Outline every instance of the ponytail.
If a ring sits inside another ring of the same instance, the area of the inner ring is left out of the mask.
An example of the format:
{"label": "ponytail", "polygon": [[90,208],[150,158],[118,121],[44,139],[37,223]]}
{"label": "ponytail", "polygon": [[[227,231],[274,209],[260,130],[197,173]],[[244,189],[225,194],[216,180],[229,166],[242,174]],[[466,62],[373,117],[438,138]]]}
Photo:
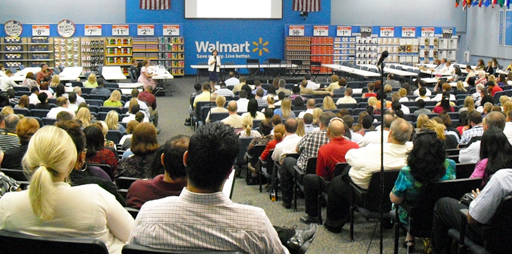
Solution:
{"label": "ponytail", "polygon": [[246,133],[247,138],[248,137],[251,136],[251,132],[252,128],[251,130],[251,125],[247,125],[245,129]]}
{"label": "ponytail", "polygon": [[54,208],[56,193],[57,191],[53,183],[52,173],[44,166],[39,166],[32,175],[30,183],[29,192],[29,197],[32,210],[35,215],[39,218],[43,220],[48,220],[53,218],[54,213],[53,206]]}

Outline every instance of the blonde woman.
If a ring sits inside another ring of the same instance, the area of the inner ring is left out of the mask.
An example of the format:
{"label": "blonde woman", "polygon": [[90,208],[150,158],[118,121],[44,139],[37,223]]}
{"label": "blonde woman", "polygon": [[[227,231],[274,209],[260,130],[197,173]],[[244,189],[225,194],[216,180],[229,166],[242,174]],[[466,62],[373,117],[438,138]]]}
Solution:
{"label": "blonde woman", "polygon": [[6,106],[2,108],[1,112],[5,117],[11,114],[14,114],[14,111],[12,107],[10,106]]}
{"label": "blonde woman", "polygon": [[425,123],[429,120],[429,118],[426,114],[422,114],[417,117],[417,123],[416,127],[417,129],[421,129]]}
{"label": "blonde woman", "polygon": [[[502,105],[503,107],[503,112],[506,116],[507,115],[512,111],[512,101],[507,101]],[[3,111],[2,112],[3,114]]]}
{"label": "blonde woman", "polygon": [[98,86],[96,74],[92,73],[88,76],[88,80],[83,83],[84,87],[91,88],[96,88]]}
{"label": "blonde woman", "polygon": [[[51,81],[49,85],[49,89],[51,89],[51,87],[57,87],[60,83],[60,79],[59,75],[54,75],[51,77]],[[53,94],[53,90],[51,90],[52,92]]]}
{"label": "blonde woman", "polygon": [[315,108],[313,111],[313,123],[311,123],[315,126],[319,126],[319,118],[320,116],[323,112],[324,111],[320,108]]}
{"label": "blonde woman", "polygon": [[90,112],[88,108],[86,107],[81,107],[76,114],[75,119],[75,120],[79,120],[81,123],[82,128],[84,128],[90,125],[92,117]]}
{"label": "blonde woman", "polygon": [[106,123],[109,130],[118,130],[125,134],[126,130],[120,123],[119,125],[119,115],[116,110],[112,110],[108,112],[106,117],[105,119],[105,123]]}
{"label": "blonde woman", "polygon": [[337,107],[334,102],[331,96],[326,96],[323,100],[322,105],[323,103],[323,110],[332,110],[337,108]]}
{"label": "blonde woman", "polygon": [[466,88],[464,87],[464,83],[461,81],[457,81],[457,88],[455,92],[455,94],[467,94],[468,92]]}
{"label": "blonde woman", "polygon": [[305,124],[303,119],[302,118],[298,118],[296,119],[298,124],[297,127],[296,134],[301,137],[305,136],[306,132],[305,134]]}
{"label": "blonde woman", "polygon": [[122,108],[123,105],[121,101],[121,92],[118,90],[114,90],[111,94],[109,99],[105,100],[103,106],[110,107],[117,107]]}
{"label": "blonde woman", "polygon": [[66,131],[55,126],[45,126],[36,132],[29,143],[27,152],[23,158],[23,168],[30,176],[30,189],[23,191],[6,193],[0,201],[0,227],[4,230],[40,236],[59,237],[86,237],[98,239],[105,243],[110,253],[121,253],[122,248],[128,241],[134,219],[111,194],[97,185],[90,185],[70,186],[67,180],[77,160],[77,150],[72,139]]}
{"label": "blonde woman", "polygon": [[292,103],[290,98],[284,98],[281,103],[281,107],[280,108],[275,110],[274,112],[275,116],[276,114],[281,116],[282,119],[285,120],[288,118],[295,118],[295,113],[292,111],[291,106],[292,108]]}
{"label": "blonde woman", "polygon": [[458,112],[468,111],[468,113],[473,111],[474,109],[475,111],[474,101],[472,97],[471,96],[467,96],[464,101],[464,104],[462,108],[460,108]]}
{"label": "blonde woman", "polygon": [[248,114],[243,117],[243,122],[242,124],[243,130],[238,133],[239,137],[261,137],[261,134],[256,130],[252,130],[253,125],[253,121],[252,117]]}

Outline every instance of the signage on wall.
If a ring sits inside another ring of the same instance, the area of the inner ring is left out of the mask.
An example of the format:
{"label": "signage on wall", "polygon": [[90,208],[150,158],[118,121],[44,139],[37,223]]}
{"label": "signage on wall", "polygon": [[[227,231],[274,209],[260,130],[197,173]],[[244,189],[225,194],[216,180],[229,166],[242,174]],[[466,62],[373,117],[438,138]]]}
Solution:
{"label": "signage on wall", "polygon": [[338,37],[343,36],[351,36],[352,34],[352,27],[350,26],[337,26],[337,35]]}
{"label": "signage on wall", "polygon": [[199,59],[207,59],[213,50],[217,50],[220,58],[239,59],[258,58],[267,53],[270,53],[269,49],[269,42],[261,37],[259,37],[252,41],[248,40],[240,42],[234,43],[227,43],[218,41],[214,42],[206,41],[196,41],[195,45],[197,53],[196,58]]}
{"label": "signage on wall", "polygon": [[129,25],[113,25],[112,28],[112,35],[115,36],[129,36]]}
{"label": "signage on wall", "polygon": [[289,26],[289,36],[304,36],[304,25],[300,25],[294,26],[296,25],[293,25]]}
{"label": "signage on wall", "polygon": [[329,32],[329,26],[314,26],[313,33],[314,36],[328,36]]}
{"label": "signage on wall", "polygon": [[154,36],[154,25],[138,25],[137,28],[137,35],[140,36]]}
{"label": "signage on wall", "polygon": [[75,25],[71,20],[65,19],[63,20],[62,20],[57,24],[57,28],[58,34],[62,37],[67,38],[73,36],[76,30]]}
{"label": "signage on wall", "polygon": [[84,34],[88,36],[102,36],[102,25],[86,25],[84,26],[85,30]]}
{"label": "signage on wall", "polygon": [[50,34],[50,25],[32,25],[32,36],[49,36]]}
{"label": "signage on wall", "polygon": [[21,34],[23,30],[22,24],[19,22],[15,20],[8,20],[4,25],[4,30],[7,36],[14,37],[19,37]]}
{"label": "signage on wall", "polygon": [[368,26],[361,26],[360,29],[360,33],[361,37],[371,37],[372,33],[372,27]]}
{"label": "signage on wall", "polygon": [[383,37],[394,37],[394,27],[381,27],[380,30],[380,36]]}
{"label": "signage on wall", "polygon": [[179,36],[180,34],[180,26],[178,25],[163,25],[163,35],[166,36]]}
{"label": "signage on wall", "polygon": [[452,38],[453,34],[453,28],[443,28],[442,31],[442,37],[445,38]]}
{"label": "signage on wall", "polygon": [[421,37],[434,37],[434,27],[423,27],[421,30]]}
{"label": "signage on wall", "polygon": [[402,37],[407,38],[412,38],[416,37],[416,28],[414,27],[402,27]]}

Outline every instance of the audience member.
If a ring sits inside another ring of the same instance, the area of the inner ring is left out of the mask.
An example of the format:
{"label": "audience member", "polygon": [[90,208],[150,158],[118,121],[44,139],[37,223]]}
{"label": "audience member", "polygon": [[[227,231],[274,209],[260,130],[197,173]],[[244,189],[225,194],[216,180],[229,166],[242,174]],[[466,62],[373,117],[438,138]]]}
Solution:
{"label": "audience member", "polygon": [[[112,151],[104,147],[105,143],[105,139],[102,130],[95,124],[94,124],[87,127],[85,127],[83,131],[85,135],[86,139],[86,159],[87,163],[92,164],[105,164],[109,165],[113,173],[117,169],[118,163],[117,155]],[[115,176],[111,176],[112,178]]]}
{"label": "audience member", "polygon": [[314,98],[311,98],[307,100],[307,106],[306,104],[307,109],[305,111],[301,111],[298,116],[298,118],[303,118],[306,113],[308,113],[312,114],[314,109],[316,106],[316,102]]}
{"label": "audience member", "polygon": [[[366,132],[362,139],[358,142],[359,147],[364,147],[369,145],[372,144],[380,144],[381,142],[381,132],[379,127],[378,131]],[[384,127],[384,143],[387,143],[390,131],[390,128],[392,124],[395,119],[392,115],[388,114],[384,114],[384,121],[382,126],[380,127]]]}
{"label": "audience member", "polygon": [[470,125],[470,129],[464,131],[462,135],[461,136],[460,143],[458,144],[468,144],[473,137],[478,137],[482,135],[484,130],[483,131],[482,119],[481,115],[477,111],[473,111],[468,114],[468,120]]}
{"label": "audience member", "polygon": [[1,163],[2,168],[13,169],[22,169],[22,165],[21,161],[28,148],[29,141],[35,133],[39,130],[40,126],[37,120],[29,117],[25,117],[19,121],[16,127],[16,134],[19,139],[20,146],[11,148],[5,151]]}
{"label": "audience member", "polygon": [[261,134],[256,130],[254,130],[252,129],[253,125],[253,121],[252,117],[248,114],[242,117],[242,131],[238,132],[238,136],[241,137],[252,137],[254,138],[261,137]]}
{"label": "audience member", "polygon": [[75,112],[68,108],[69,106],[69,102],[67,98],[65,97],[59,97],[56,102],[58,106],[51,109],[50,110],[46,116],[46,118],[56,119],[57,114],[62,111],[64,111],[68,112],[74,116],[75,114]]}
{"label": "audience member", "polygon": [[13,114],[6,116],[2,114],[0,117],[0,151],[7,151],[12,148],[20,146],[19,139],[16,133],[17,126],[20,119],[17,115]]}

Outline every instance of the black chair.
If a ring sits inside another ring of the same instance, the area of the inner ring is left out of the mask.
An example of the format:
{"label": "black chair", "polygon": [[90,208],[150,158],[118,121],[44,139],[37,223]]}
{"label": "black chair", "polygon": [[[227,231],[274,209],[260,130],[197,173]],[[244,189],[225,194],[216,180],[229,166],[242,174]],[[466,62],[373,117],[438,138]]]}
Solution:
{"label": "black chair", "polygon": [[[278,198],[279,184],[280,177],[280,173],[282,166],[280,162],[278,162],[274,161],[273,163],[274,167],[272,171],[272,183],[271,200],[272,198],[272,194],[274,194],[276,202]],[[298,159],[299,155],[298,153],[292,153],[290,154],[286,154],[286,157],[292,157]]]}
{"label": "black chair", "polygon": [[247,67],[246,67],[249,72],[249,77],[253,77],[260,73],[261,73],[261,71],[259,59],[246,59]]}
{"label": "black chair", "polygon": [[[459,245],[459,254],[465,246],[467,248],[473,253],[478,254],[482,253],[501,254],[512,254],[512,248],[510,245],[512,244],[512,223],[510,220],[510,216],[512,216],[512,195],[507,195],[501,202],[496,211],[490,224],[485,225],[481,224],[471,225],[467,223],[467,217],[468,211],[467,209],[461,210],[462,226],[459,228],[460,232],[455,229],[451,229],[447,232],[451,237],[457,240]],[[483,242],[482,246],[465,237],[466,227],[475,231],[480,235]]]}
{"label": "black chair", "polygon": [[11,232],[4,230],[0,230],[0,243],[3,245],[0,248],[0,254],[109,254],[108,250],[104,242],[98,239],[89,238],[81,237],[83,238],[61,237],[47,237],[27,235],[26,234]]}
{"label": "black chair", "polygon": [[[326,188],[324,192],[319,193],[317,205],[318,205],[318,211],[317,215],[319,220],[318,224],[322,224],[323,222],[321,212],[321,201],[323,198],[326,202],[328,199],[328,188],[330,184],[330,181],[328,181],[322,178],[320,178],[320,182],[326,183],[325,184]],[[342,174],[344,172],[348,165],[348,163],[344,162],[345,163],[341,162],[336,164],[335,169],[333,174],[333,178],[338,176]],[[320,187],[322,187],[322,184],[320,184]]]}
{"label": "black chair", "polygon": [[259,161],[259,158],[266,146],[265,144],[263,145],[255,145],[252,150],[251,153],[247,152],[246,151],[246,155],[248,163],[247,167],[248,169],[248,173],[246,177],[246,182],[249,183],[249,170],[253,175],[257,175],[260,187],[260,192],[262,192],[261,186],[262,182],[261,173],[259,172],[260,168],[257,165]]}
{"label": "black chair", "polygon": [[[391,218],[389,211],[391,208],[391,203],[389,199],[389,194],[394,186],[395,181],[399,174],[399,170],[388,170],[383,172],[384,182],[384,191],[381,190],[381,172],[379,171],[373,173],[369,183],[368,189],[364,189],[351,182],[349,184],[351,188],[350,211],[350,240],[354,242],[354,213],[356,210],[366,218],[369,219],[380,219],[382,209],[382,214],[386,220]],[[384,196],[382,199],[381,195]]]}
{"label": "black chair", "polygon": [[296,164],[294,167],[295,172],[294,173],[295,177],[294,178],[293,192],[294,206],[294,211],[297,211],[297,195],[298,191],[304,192],[304,186],[298,182],[298,176],[301,175],[303,176],[307,174],[316,174],[317,157],[310,157],[309,159],[308,157],[306,169],[305,171],[301,170]]}
{"label": "black chair", "polygon": [[122,132],[118,130],[108,130],[107,134],[106,135],[106,139],[109,140],[113,141],[115,144],[119,144],[120,141],[124,135],[123,132]]}
{"label": "black chair", "polygon": [[236,176],[240,176],[241,172],[247,165],[247,163],[244,158],[248,147],[254,137],[241,137],[240,139],[239,152],[235,162],[235,164],[237,167],[237,172]]}
{"label": "black chair", "polygon": [[[267,173],[267,175],[272,176],[273,174],[274,166],[274,162],[272,159],[272,155],[274,151],[272,148],[269,152],[267,157],[266,160],[262,160],[259,156],[258,159],[259,164],[256,166],[259,166],[259,169],[257,170],[259,174],[259,177],[261,180],[263,173]],[[262,183],[260,180],[260,186],[259,188],[261,193],[262,191]]]}
{"label": "black chair", "polygon": [[17,181],[28,181],[28,179],[23,170],[21,169],[12,169],[2,168],[1,171],[6,175],[16,180]]}
{"label": "black chair", "polygon": [[227,112],[215,112],[210,114],[210,122],[213,122],[220,121],[228,117],[229,115],[229,113]]}
{"label": "black chair", "polygon": [[122,112],[122,109],[119,107],[102,106],[99,107],[99,112],[111,112],[109,111],[114,110],[119,114],[123,113]]}
{"label": "black chair", "polygon": [[[89,99],[100,100],[102,101],[102,103],[103,105],[103,100],[104,101],[108,99],[108,96],[95,94],[89,94]],[[87,103],[89,103],[88,101]]]}
{"label": "black chair", "polygon": [[131,177],[119,176],[121,177],[117,177],[115,181],[116,185],[119,189],[129,189],[129,188],[133,182],[140,179],[138,178]]}
{"label": "black chair", "polygon": [[403,229],[414,237],[430,237],[432,227],[434,207],[436,202],[441,198],[447,197],[459,199],[466,193],[479,187],[482,180],[481,178],[476,178],[472,179],[461,179],[441,181],[433,183],[434,184],[427,188],[423,195],[423,198],[418,205],[412,205],[405,203],[400,204],[408,213],[409,217],[409,221],[408,225],[403,225],[400,221],[398,215],[398,207],[395,211],[395,239],[394,252],[398,254],[399,228]]}
{"label": "black chair", "polygon": [[134,73],[136,72],[132,71],[136,69],[135,68],[131,68],[128,70],[129,76],[129,77],[132,83],[134,83],[138,81],[138,80],[135,75]]}
{"label": "black chair", "polygon": [[290,65],[287,69],[288,76],[294,77],[295,76],[299,75],[300,73],[303,69],[303,64],[302,60],[291,60]]}
{"label": "black chair", "polygon": [[47,118],[46,117],[42,118],[42,119],[44,123],[44,125],[54,125],[56,121],[56,119],[51,118]]}
{"label": "black chair", "polygon": [[197,103],[196,101],[195,114],[192,118],[192,122],[194,126],[194,130],[205,121],[202,120],[206,119],[206,115],[203,119],[202,110],[202,108],[211,106],[212,108],[217,106],[216,105],[214,102],[206,101],[198,101]]}
{"label": "black chair", "polygon": [[21,108],[14,108],[13,111],[14,109],[14,114],[20,114],[26,116],[30,116],[30,110]]}
{"label": "black chair", "polygon": [[100,99],[94,99],[93,96],[98,96],[96,95],[90,95],[89,98],[91,99],[85,99],[86,103],[89,105],[100,107],[103,106],[104,100]]}
{"label": "black chair", "polygon": [[122,250],[122,254],[241,254],[241,252],[235,251],[226,251],[204,250],[200,250],[202,249],[194,250],[176,250],[156,249],[144,246],[132,244],[126,244]]}
{"label": "black chair", "polygon": [[114,181],[114,171],[110,165],[108,164],[93,164],[89,163],[88,165],[89,167],[93,166],[101,168],[106,173],[108,174],[112,181]]}
{"label": "black chair", "polygon": [[457,163],[456,166],[456,178],[459,179],[469,178],[473,172],[475,168],[476,163]]}
{"label": "black chair", "polygon": [[42,109],[31,109],[30,111],[30,115],[34,117],[37,117],[42,118],[46,117],[46,116],[50,110]]}
{"label": "black chair", "polygon": [[312,78],[316,81],[316,79],[319,74],[321,70],[321,62],[313,61],[311,61],[310,64],[310,70]]}

